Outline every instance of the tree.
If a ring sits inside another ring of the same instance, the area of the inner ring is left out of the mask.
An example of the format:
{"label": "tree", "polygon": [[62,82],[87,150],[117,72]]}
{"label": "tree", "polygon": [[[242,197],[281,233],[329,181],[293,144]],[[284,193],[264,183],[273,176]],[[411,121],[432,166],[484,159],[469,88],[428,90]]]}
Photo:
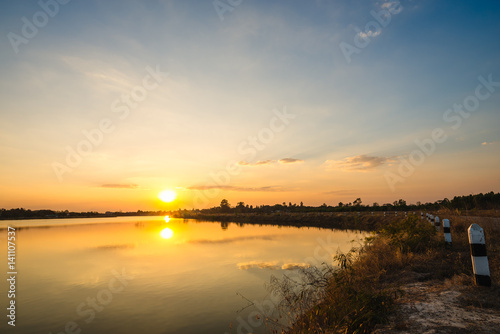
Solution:
{"label": "tree", "polygon": [[230,205],[227,199],[222,199],[220,206],[222,212],[229,212],[230,210]]}
{"label": "tree", "polygon": [[236,206],[236,210],[239,212],[244,212],[245,210],[245,203],[243,202],[238,202]]}
{"label": "tree", "polygon": [[362,202],[361,198],[357,198],[353,203],[354,206],[361,206]]}

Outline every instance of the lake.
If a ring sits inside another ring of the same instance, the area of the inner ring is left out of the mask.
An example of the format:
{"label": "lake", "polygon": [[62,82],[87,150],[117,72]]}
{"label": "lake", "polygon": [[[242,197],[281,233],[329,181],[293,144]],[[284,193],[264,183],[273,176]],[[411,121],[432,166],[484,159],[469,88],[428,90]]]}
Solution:
{"label": "lake", "polygon": [[300,268],[332,261],[332,256],[337,250],[348,251],[353,245],[350,241],[362,239],[366,234],[361,232],[318,229],[199,221],[158,217],[119,217],[106,218],[0,221],[0,263],[4,277],[8,277],[7,246],[7,226],[15,226],[16,248],[15,269],[17,273],[15,285],[16,327],[7,325],[9,283],[5,279],[1,285],[2,317],[0,332],[34,333],[149,333],[267,333],[268,329],[259,315],[276,316],[276,299],[266,288],[271,276],[296,275]]}

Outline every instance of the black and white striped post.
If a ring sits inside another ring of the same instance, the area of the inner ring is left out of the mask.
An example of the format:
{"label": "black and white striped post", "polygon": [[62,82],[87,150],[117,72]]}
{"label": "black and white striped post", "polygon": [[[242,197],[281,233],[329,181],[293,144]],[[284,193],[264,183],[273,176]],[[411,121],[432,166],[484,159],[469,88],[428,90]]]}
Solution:
{"label": "black and white striped post", "polygon": [[437,215],[435,218],[434,216],[434,225],[436,229],[436,231],[438,231],[439,233],[440,229],[440,219]]}
{"label": "black and white striped post", "polygon": [[476,285],[485,286],[491,286],[491,280],[487,256],[485,242],[484,230],[480,226],[476,224],[471,224],[468,230],[468,234],[471,252],[472,262]]}
{"label": "black and white striped post", "polygon": [[451,232],[451,228],[449,219],[443,219],[443,226],[444,238],[447,246],[451,246],[452,244]]}

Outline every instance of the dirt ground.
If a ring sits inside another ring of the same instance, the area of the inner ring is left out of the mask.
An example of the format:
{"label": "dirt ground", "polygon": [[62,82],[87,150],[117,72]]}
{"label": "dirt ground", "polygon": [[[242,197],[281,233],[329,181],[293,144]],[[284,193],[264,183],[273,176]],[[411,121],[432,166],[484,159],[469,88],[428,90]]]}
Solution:
{"label": "dirt ground", "polygon": [[439,333],[500,333],[500,309],[497,302],[488,303],[487,300],[497,300],[498,288],[476,287],[451,280],[444,281],[432,281],[412,283],[400,287],[401,295],[396,301],[396,312],[391,316],[388,324],[377,328],[373,333],[381,334],[390,333],[428,334]]}

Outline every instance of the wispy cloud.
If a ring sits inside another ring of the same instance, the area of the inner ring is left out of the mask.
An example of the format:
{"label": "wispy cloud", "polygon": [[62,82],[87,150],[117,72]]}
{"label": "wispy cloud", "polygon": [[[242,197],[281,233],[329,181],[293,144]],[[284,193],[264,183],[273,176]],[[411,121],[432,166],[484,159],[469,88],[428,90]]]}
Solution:
{"label": "wispy cloud", "polygon": [[119,244],[113,245],[109,244],[111,245],[103,245],[95,247],[92,249],[99,250],[113,250],[124,249],[128,249],[135,248],[135,244]]}
{"label": "wispy cloud", "polygon": [[384,3],[382,3],[380,7],[384,9],[389,8],[395,6],[397,6],[399,3],[399,1],[388,1]]}
{"label": "wispy cloud", "polygon": [[287,158],[283,158],[285,159],[281,159],[280,158],[279,163],[286,164],[301,163],[305,161],[300,159]]}
{"label": "wispy cloud", "polygon": [[333,191],[328,191],[323,193],[323,194],[330,195],[354,195],[358,193],[357,191],[353,190],[331,190]]}
{"label": "wispy cloud", "polygon": [[482,146],[487,146],[492,145],[496,142],[485,142],[487,141],[481,143]]}
{"label": "wispy cloud", "polygon": [[244,166],[252,167],[257,166],[264,166],[275,165],[279,163],[282,164],[289,164],[300,163],[304,162],[304,160],[291,158],[282,158],[284,159],[274,160],[268,160],[258,161],[255,163],[250,163],[246,161],[239,161],[237,165]]}
{"label": "wispy cloud", "polygon": [[280,186],[273,186],[251,187],[234,186],[214,185],[203,185],[201,186],[191,186],[187,188],[190,190],[207,190],[216,189],[229,191],[252,192],[277,192],[286,191]]}
{"label": "wispy cloud", "polygon": [[136,184],[104,184],[99,187],[106,188],[117,188],[130,189],[134,189],[138,188],[138,185]]}
{"label": "wispy cloud", "polygon": [[371,31],[363,32],[361,31],[358,33],[359,37],[363,38],[364,39],[368,37],[375,37],[380,35],[381,34],[381,30],[376,30],[378,31]]}
{"label": "wispy cloud", "polygon": [[256,166],[271,165],[277,162],[274,160],[264,160],[262,161],[258,161],[255,163],[251,163],[244,161],[240,161],[239,160],[238,165],[245,166]]}
{"label": "wispy cloud", "polygon": [[337,170],[335,169],[346,171],[361,171],[361,172],[374,170],[375,169],[386,164],[390,165],[391,163],[395,162],[394,158],[386,157],[381,157],[365,155],[359,155],[357,156],[347,157],[342,160],[327,160],[324,164],[327,170]]}

